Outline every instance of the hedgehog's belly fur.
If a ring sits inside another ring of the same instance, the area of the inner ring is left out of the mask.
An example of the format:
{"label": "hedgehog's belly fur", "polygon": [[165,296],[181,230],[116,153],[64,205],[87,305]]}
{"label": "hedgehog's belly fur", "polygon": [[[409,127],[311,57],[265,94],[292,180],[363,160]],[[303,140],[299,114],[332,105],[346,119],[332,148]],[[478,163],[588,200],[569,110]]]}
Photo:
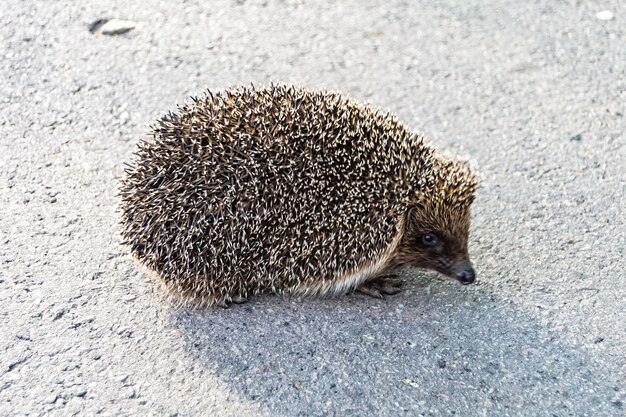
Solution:
{"label": "hedgehog's belly fur", "polygon": [[316,281],[312,287],[299,289],[299,292],[305,295],[311,294],[318,295],[339,295],[348,293],[357,288],[360,284],[369,280],[377,276],[391,272],[396,272],[394,267],[390,272],[389,268],[392,263],[390,260],[394,251],[397,246],[401,236],[399,233],[397,237],[389,248],[385,250],[381,256],[377,259],[372,261],[368,264],[361,265],[355,270],[342,275],[338,275],[331,281]]}

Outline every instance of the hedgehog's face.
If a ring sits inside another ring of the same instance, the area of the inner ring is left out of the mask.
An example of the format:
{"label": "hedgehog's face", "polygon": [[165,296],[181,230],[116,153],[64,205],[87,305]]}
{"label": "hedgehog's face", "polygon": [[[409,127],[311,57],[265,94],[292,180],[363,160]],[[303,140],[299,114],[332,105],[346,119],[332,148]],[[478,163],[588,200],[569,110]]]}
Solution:
{"label": "hedgehog's face", "polygon": [[407,212],[405,231],[401,250],[403,261],[410,266],[433,270],[458,280],[465,285],[473,283],[475,279],[475,273],[469,258],[467,249],[470,220],[469,203],[468,205],[452,208],[426,207],[422,206],[414,207]]}

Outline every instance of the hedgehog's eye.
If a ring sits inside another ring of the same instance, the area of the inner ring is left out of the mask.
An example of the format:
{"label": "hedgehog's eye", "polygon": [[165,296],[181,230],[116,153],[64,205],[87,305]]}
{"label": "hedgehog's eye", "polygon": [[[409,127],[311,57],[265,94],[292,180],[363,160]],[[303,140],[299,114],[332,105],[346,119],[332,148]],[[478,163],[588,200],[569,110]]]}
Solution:
{"label": "hedgehog's eye", "polygon": [[427,233],[423,235],[422,235],[421,239],[422,243],[426,246],[433,246],[437,244],[439,240],[437,236],[435,234],[431,233]]}

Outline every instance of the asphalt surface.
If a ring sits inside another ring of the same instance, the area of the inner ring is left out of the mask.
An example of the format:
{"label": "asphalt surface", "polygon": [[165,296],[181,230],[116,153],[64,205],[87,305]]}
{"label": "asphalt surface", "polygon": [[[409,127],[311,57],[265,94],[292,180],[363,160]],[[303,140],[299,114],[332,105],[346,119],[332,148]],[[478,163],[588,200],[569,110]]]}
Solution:
{"label": "asphalt surface", "polygon": [[[139,1],[34,2],[7,0],[0,9],[0,415],[243,415],[624,416],[626,282],[625,278],[626,190],[626,4],[622,1],[459,1],[447,2],[370,1],[314,2],[292,1]],[[443,151],[469,160],[484,181],[474,205],[470,250],[480,282],[466,288],[430,273],[411,272],[406,292],[380,301],[356,295],[324,300],[299,300],[265,296],[228,309],[185,310],[168,303],[156,281],[120,246],[116,188],[124,166],[151,121],[191,94],[252,81],[260,84],[274,80],[337,90],[393,112],[413,128],[421,130]],[[111,37],[88,31],[90,22],[109,17],[133,20],[138,25],[126,34]],[[595,14],[610,9],[614,18],[604,21]]]}

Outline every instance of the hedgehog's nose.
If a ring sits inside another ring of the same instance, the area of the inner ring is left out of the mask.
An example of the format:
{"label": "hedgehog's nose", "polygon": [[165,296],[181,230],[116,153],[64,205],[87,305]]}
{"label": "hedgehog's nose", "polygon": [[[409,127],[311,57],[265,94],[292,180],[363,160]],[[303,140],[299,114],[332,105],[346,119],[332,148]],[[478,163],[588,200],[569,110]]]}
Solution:
{"label": "hedgehog's nose", "polygon": [[471,263],[468,261],[464,261],[458,266],[458,271],[455,275],[458,281],[465,285],[472,284],[475,280],[475,273]]}

